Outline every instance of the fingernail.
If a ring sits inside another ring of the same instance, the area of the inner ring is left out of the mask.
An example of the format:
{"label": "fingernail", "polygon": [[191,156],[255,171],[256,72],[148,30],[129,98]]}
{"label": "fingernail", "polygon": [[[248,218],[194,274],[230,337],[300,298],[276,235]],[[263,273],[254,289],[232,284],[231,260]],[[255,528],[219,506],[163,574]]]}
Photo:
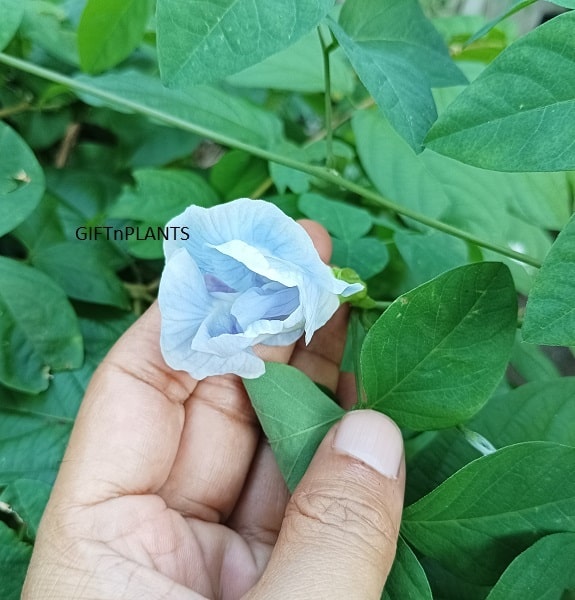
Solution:
{"label": "fingernail", "polygon": [[333,441],[333,448],[340,452],[358,459],[365,463],[386,477],[393,479],[397,478],[403,455],[403,442],[400,430],[393,421],[381,413],[371,410],[350,411],[340,422]]}

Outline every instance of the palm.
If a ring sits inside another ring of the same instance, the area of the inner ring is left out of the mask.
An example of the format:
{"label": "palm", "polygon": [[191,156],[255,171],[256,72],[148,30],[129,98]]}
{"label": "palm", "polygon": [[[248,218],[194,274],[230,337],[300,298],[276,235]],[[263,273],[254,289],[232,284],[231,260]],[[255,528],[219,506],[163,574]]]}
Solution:
{"label": "palm", "polygon": [[[35,576],[41,563],[50,569],[55,597],[63,599],[89,597],[124,598],[240,598],[257,582],[265,568],[281,527],[288,494],[270,449],[263,438],[241,380],[233,376],[212,377],[197,383],[184,373],[171,371],[162,360],[158,346],[159,316],[155,305],[110,353],[94,377],[83,404],[44,520],[49,523],[41,532],[30,571]],[[338,359],[343,348],[345,311],[338,314],[328,328],[308,347],[266,349],[266,359],[304,365],[310,376],[335,390],[339,376]],[[33,595],[44,582],[29,576],[22,598]],[[78,580],[70,582],[70,562],[73,566]],[[64,588],[58,572],[67,573]]]}

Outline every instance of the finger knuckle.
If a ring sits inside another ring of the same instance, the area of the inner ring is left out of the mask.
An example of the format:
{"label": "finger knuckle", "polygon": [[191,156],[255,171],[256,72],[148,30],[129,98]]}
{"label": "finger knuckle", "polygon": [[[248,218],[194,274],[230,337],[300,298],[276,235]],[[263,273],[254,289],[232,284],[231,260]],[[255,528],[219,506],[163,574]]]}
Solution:
{"label": "finger knuckle", "polygon": [[294,535],[324,540],[328,537],[347,546],[354,545],[360,550],[368,550],[387,555],[395,552],[398,534],[398,526],[387,505],[377,498],[373,491],[357,484],[351,485],[344,488],[328,483],[318,487],[296,490],[288,506],[286,518],[290,523]]}

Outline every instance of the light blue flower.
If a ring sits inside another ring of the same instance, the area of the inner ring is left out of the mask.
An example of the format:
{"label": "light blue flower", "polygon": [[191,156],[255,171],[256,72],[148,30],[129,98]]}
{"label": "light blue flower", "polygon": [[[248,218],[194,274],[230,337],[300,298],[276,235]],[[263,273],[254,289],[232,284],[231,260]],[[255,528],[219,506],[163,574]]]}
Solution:
{"label": "light blue flower", "polygon": [[166,262],[159,289],[159,304],[162,317],[161,348],[166,363],[174,369],[186,371],[197,380],[214,375],[232,373],[247,378],[256,378],[265,372],[265,364],[251,349],[255,344],[286,345],[293,343],[304,333],[307,344],[316,330],[325,324],[339,306],[338,295],[350,296],[364,288],[361,284],[349,284],[335,278],[330,268],[323,263],[304,229],[274,205],[260,200],[240,199],[207,209],[193,205],[168,223],[168,227],[188,228],[170,231],[188,231],[189,239],[170,239],[164,242]]}

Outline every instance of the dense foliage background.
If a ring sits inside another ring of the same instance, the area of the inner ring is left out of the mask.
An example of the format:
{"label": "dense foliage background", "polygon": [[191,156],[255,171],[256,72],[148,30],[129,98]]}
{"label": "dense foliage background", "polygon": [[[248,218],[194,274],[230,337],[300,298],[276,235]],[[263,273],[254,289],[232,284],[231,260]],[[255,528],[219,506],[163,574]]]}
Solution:
{"label": "dense foliage background", "polygon": [[[446,600],[571,598],[575,596],[575,386],[571,346],[575,346],[575,221],[572,217],[575,182],[575,20],[575,1],[540,2],[491,3],[488,17],[468,14],[473,3],[401,0],[296,0],[290,3],[247,0],[200,3],[163,0],[0,0],[0,341],[0,596],[18,599],[37,528],[87,382],[109,347],[155,297],[163,264],[160,227],[191,203],[208,206],[240,197],[266,198],[294,218],[306,216],[324,224],[334,239],[333,264],[354,269],[367,282],[371,299],[352,318],[345,367],[360,373],[362,404],[390,414],[404,429],[408,470],[407,505],[397,559],[383,597]],[[290,486],[295,486],[318,442],[341,410],[304,376],[287,367],[271,366],[264,377],[246,384]],[[527,12],[543,5],[549,20],[532,31]],[[115,240],[112,231],[139,231]],[[564,348],[545,351],[537,343]]]}

